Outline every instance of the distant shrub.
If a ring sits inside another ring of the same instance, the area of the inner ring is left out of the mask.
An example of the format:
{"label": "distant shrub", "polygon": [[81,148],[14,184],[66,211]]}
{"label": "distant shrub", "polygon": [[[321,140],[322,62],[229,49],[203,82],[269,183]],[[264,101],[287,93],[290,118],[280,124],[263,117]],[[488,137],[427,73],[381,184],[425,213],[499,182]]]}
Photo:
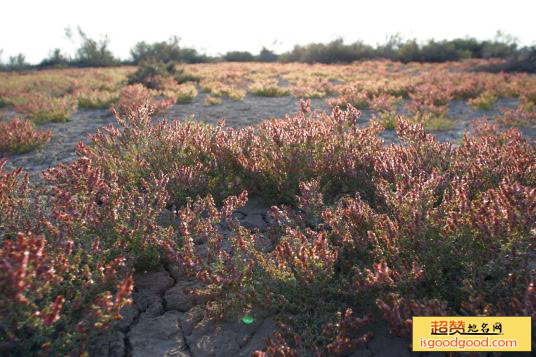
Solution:
{"label": "distant shrub", "polygon": [[482,58],[482,51],[485,43],[474,38],[459,38],[449,41],[459,53],[463,54],[463,57],[474,58]]}
{"label": "distant shrub", "polygon": [[198,54],[196,50],[191,48],[182,48],[179,46],[180,38],[173,36],[166,42],[157,42],[150,44],[143,41],[137,43],[130,51],[131,56],[134,64],[140,64],[144,62],[162,62],[166,63],[171,62],[200,63],[209,60],[206,56]]}
{"label": "distant shrub", "polygon": [[394,55],[394,59],[399,60],[404,63],[418,61],[420,60],[420,52],[419,47],[415,39],[401,44],[398,50]]}
{"label": "distant shrub", "polygon": [[170,63],[166,64],[162,62],[158,63],[151,63],[147,62],[140,65],[136,72],[129,74],[128,79],[128,84],[132,85],[137,83],[141,84],[145,87],[151,89],[160,89],[162,79],[173,76],[176,72],[176,68],[175,63]]}
{"label": "distant shrub", "polygon": [[438,42],[431,40],[424,45],[420,48],[419,58],[418,60],[422,62],[439,62],[454,61],[458,60],[462,58],[463,53],[457,50],[453,43],[448,41],[442,41]]}
{"label": "distant shrub", "polygon": [[489,65],[481,66],[476,69],[479,71],[483,71],[495,73],[502,72],[517,72],[536,73],[536,46],[531,46],[533,47],[525,48],[519,51],[506,62],[502,63]]}
{"label": "distant shrub", "polygon": [[468,38],[437,41],[431,40],[420,45],[416,39],[403,40],[399,34],[390,37],[386,42],[375,47],[357,41],[351,44],[344,44],[342,39],[338,39],[326,44],[316,43],[303,46],[298,44],[290,51],[279,56],[279,60],[283,62],[328,63],[349,63],[354,61],[377,58],[382,58],[404,62],[444,62],[472,58],[508,58],[517,53],[517,45],[513,37],[499,33],[493,41],[479,41],[473,38]]}
{"label": "distant shrub", "polygon": [[278,55],[276,54],[272,51],[264,47],[263,47],[258,56],[257,55],[257,60],[260,62],[276,62],[278,59]]}
{"label": "distant shrub", "polygon": [[139,83],[150,89],[164,89],[166,86],[166,82],[171,81],[172,86],[174,81],[179,84],[187,82],[199,82],[201,78],[191,73],[186,72],[183,68],[176,69],[178,68],[174,62],[162,63],[164,62],[145,62],[147,63],[142,63],[136,72],[132,73],[128,76],[128,84],[134,84]]}
{"label": "distant shrub", "polygon": [[295,46],[291,52],[281,55],[280,60],[284,62],[326,63],[347,63],[359,60],[374,58],[375,57],[374,48],[359,41],[345,46],[342,39],[337,39],[327,44],[317,43],[304,46]]}
{"label": "distant shrub", "polygon": [[251,52],[243,51],[231,51],[233,52],[228,52],[222,56],[223,61],[234,62],[250,62],[255,60],[255,56],[250,53]]}
{"label": "distant shrub", "polygon": [[5,64],[4,64],[0,62],[0,70],[3,71],[20,71],[29,69],[31,66],[30,64],[26,62],[26,59],[24,54],[21,53],[15,56],[10,56],[7,63]]}
{"label": "distant shrub", "polygon": [[65,67],[69,65],[71,60],[71,59],[67,57],[62,54],[60,49],[56,48],[50,53],[48,58],[45,59],[36,67],[40,68],[53,67],[57,68],[60,67]]}
{"label": "distant shrub", "polygon": [[510,58],[516,54],[517,46],[517,39],[513,36],[508,34],[501,31],[497,31],[494,39],[490,41],[484,41],[482,45],[482,58]]}
{"label": "distant shrub", "polygon": [[[114,57],[108,46],[110,41],[108,37],[97,41],[88,37],[84,31],[78,26],[78,34],[81,40],[80,47],[77,49],[75,57],[71,63],[76,66],[87,67],[100,67],[113,66],[119,64],[118,60]],[[73,38],[71,31],[67,28],[66,33],[67,37]]]}

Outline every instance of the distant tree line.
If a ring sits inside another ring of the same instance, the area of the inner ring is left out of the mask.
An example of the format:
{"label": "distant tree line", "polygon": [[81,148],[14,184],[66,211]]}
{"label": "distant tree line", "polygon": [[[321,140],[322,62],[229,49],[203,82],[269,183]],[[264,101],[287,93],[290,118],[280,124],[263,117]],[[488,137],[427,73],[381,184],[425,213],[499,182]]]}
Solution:
{"label": "distant tree line", "polygon": [[368,59],[388,59],[403,62],[443,62],[474,58],[499,58],[508,59],[516,56],[519,50],[516,39],[499,31],[494,40],[480,41],[474,38],[468,38],[438,41],[432,40],[420,45],[416,40],[404,40],[398,35],[393,35],[383,44],[374,47],[359,41],[346,45],[341,38],[325,44],[315,43],[303,46],[297,45],[290,51],[279,56],[279,60],[283,62],[328,63],[348,63],[359,60]]}
{"label": "distant tree line", "polygon": [[[534,52],[536,48],[519,48],[516,39],[511,36],[498,32],[495,39],[482,41],[472,38],[437,41],[431,40],[425,43],[419,43],[415,40],[404,40],[398,35],[391,36],[385,43],[374,47],[361,41],[347,44],[340,38],[328,43],[314,43],[306,45],[296,45],[292,50],[282,54],[277,54],[264,47],[257,56],[245,51],[231,51],[219,56],[213,57],[200,53],[195,49],[181,46],[179,38],[175,36],[166,41],[150,43],[144,41],[136,43],[130,51],[130,59],[121,61],[114,56],[109,48],[109,37],[97,41],[88,36],[78,27],[79,46],[73,58],[63,54],[60,49],[54,49],[48,57],[35,66],[28,64],[23,54],[9,57],[6,63],[1,61],[1,50],[0,54],[0,70],[23,70],[33,68],[66,67],[102,67],[129,64],[138,65],[144,63],[168,63],[172,62],[195,63],[224,61],[243,62],[274,62],[333,63],[350,63],[355,61],[373,59],[387,59],[403,62],[443,62],[474,58],[499,58],[515,60]],[[70,29],[66,29],[66,36],[72,41],[75,37]]]}

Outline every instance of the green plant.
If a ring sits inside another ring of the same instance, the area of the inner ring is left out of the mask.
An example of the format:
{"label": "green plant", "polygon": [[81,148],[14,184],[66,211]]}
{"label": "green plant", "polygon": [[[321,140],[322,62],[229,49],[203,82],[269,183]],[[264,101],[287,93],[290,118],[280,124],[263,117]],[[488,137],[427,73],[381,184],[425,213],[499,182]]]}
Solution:
{"label": "green plant", "polygon": [[119,98],[119,93],[110,92],[106,91],[88,91],[84,92],[78,92],[78,108],[95,109],[106,109],[110,108],[113,104],[117,102]]}
{"label": "green plant", "polygon": [[161,62],[142,62],[137,71],[128,75],[128,84],[135,84],[139,83],[150,89],[164,89],[171,84],[171,86],[188,82],[200,82],[200,77],[186,71],[182,68],[177,69],[176,64],[172,62],[165,63]]}
{"label": "green plant", "polygon": [[431,131],[446,131],[450,130],[454,128],[454,122],[450,119],[444,116],[436,116],[432,114],[424,114],[416,117],[414,120],[416,122],[422,123],[425,129]]}
{"label": "green plant", "polygon": [[45,68],[49,67],[60,68],[68,66],[70,63],[71,59],[67,57],[62,54],[61,49],[57,48],[54,49],[54,50],[49,53],[49,57],[41,61],[38,66],[40,68]]}
{"label": "green plant", "polygon": [[[86,33],[78,26],[78,35],[81,41],[80,47],[77,49],[75,58],[73,63],[79,66],[88,67],[103,67],[116,65],[118,62],[114,57],[108,47],[110,41],[108,37],[97,41],[88,37]],[[66,35],[71,41],[74,37],[70,28],[66,28]]]}
{"label": "green plant", "polygon": [[179,90],[176,97],[177,99],[177,103],[190,103],[194,100],[198,93],[196,87],[192,85],[183,85]]}
{"label": "green plant", "polygon": [[270,82],[256,82],[249,86],[249,91],[253,94],[258,96],[269,97],[275,97],[286,96],[290,94],[289,90],[285,88],[277,86],[277,84]]}
{"label": "green plant", "polygon": [[179,47],[180,38],[173,36],[166,42],[157,42],[150,44],[143,41],[137,43],[130,51],[134,64],[138,65],[145,62],[161,62],[165,63],[172,62],[181,62],[192,63],[207,62],[207,56],[198,54],[196,50],[191,48]]}
{"label": "green plant", "polygon": [[484,110],[492,110],[495,105],[498,99],[496,95],[490,92],[483,92],[477,97],[473,99],[469,99],[468,103],[475,109]]}
{"label": "green plant", "polygon": [[218,97],[211,95],[207,95],[204,100],[204,104],[209,106],[214,105],[218,105],[223,103],[223,100],[219,97]]}
{"label": "green plant", "polygon": [[221,58],[225,61],[232,62],[251,62],[255,60],[255,56],[253,56],[250,52],[244,51],[231,51],[233,52],[228,52]]}
{"label": "green plant", "polygon": [[381,112],[374,114],[372,120],[378,122],[384,129],[389,130],[395,130],[399,116],[395,111],[381,111]]}

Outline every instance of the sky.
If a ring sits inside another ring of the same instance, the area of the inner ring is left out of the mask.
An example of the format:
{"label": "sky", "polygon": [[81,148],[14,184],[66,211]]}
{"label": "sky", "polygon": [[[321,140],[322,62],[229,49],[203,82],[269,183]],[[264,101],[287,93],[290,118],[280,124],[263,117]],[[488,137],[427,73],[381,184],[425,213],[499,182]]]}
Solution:
{"label": "sky", "polygon": [[79,25],[90,38],[98,40],[108,36],[110,40],[109,47],[116,57],[127,60],[131,48],[139,41],[154,42],[168,40],[172,35],[181,38],[180,45],[195,48],[202,53],[216,55],[234,50],[249,51],[256,55],[263,46],[280,53],[292,49],[295,44],[303,45],[314,42],[328,42],[341,37],[347,44],[359,40],[372,45],[385,42],[388,36],[398,33],[405,39],[416,39],[421,42],[431,39],[441,40],[470,36],[480,40],[493,39],[498,30],[516,37],[520,45],[536,46],[536,0],[451,0],[447,1],[421,0],[316,1],[282,0],[261,1],[223,0],[168,1],[160,0],[94,0],[90,1],[68,0],[2,0],[0,20],[0,47],[3,51],[1,59],[5,62],[9,56],[23,53],[29,63],[37,63],[48,56],[52,49],[61,48],[65,54],[73,55],[78,44],[65,38],[65,27],[71,27],[74,31]]}

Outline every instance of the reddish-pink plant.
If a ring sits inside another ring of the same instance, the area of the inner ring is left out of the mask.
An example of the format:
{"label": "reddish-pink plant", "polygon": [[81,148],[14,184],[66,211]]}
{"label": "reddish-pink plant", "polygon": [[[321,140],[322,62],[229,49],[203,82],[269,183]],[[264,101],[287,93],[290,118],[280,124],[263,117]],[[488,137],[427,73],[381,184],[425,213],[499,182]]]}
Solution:
{"label": "reddish-pink plant", "polygon": [[52,135],[51,131],[36,130],[34,125],[30,121],[14,118],[9,121],[4,122],[0,120],[0,154],[5,153],[20,154],[32,151],[46,144],[50,139]]}
{"label": "reddish-pink plant", "polygon": [[20,98],[14,109],[19,113],[25,114],[33,121],[37,123],[44,122],[65,122],[70,120],[70,116],[77,110],[77,102],[75,98],[71,96],[58,97],[58,98],[38,93],[23,93]]}
{"label": "reddish-pink plant", "polygon": [[[0,281],[3,287],[0,293],[0,312],[3,317],[3,342],[8,344],[8,351],[29,355],[36,353],[40,349],[45,349],[52,353],[82,353],[90,337],[95,332],[95,328],[100,329],[110,326],[122,307],[131,302],[130,297],[133,287],[131,277],[122,282],[117,278],[124,273],[124,259],[120,256],[107,264],[92,259],[82,258],[79,251],[73,247],[73,241],[68,241],[63,244],[49,243],[43,235],[38,235],[19,233],[16,238],[4,240],[0,249]],[[110,291],[105,291],[107,286],[114,286],[118,281],[115,298]],[[107,303],[93,306],[93,296],[98,296],[98,301],[107,301]],[[100,253],[94,250],[95,258]],[[72,341],[77,341],[75,346]]]}
{"label": "reddish-pink plant", "polygon": [[175,103],[174,99],[168,98],[158,99],[154,99],[154,94],[148,89],[141,84],[136,84],[132,85],[128,85],[121,90],[120,96],[116,107],[120,112],[127,113],[133,108],[141,107],[143,105],[148,101],[153,108],[153,113],[162,113]]}

